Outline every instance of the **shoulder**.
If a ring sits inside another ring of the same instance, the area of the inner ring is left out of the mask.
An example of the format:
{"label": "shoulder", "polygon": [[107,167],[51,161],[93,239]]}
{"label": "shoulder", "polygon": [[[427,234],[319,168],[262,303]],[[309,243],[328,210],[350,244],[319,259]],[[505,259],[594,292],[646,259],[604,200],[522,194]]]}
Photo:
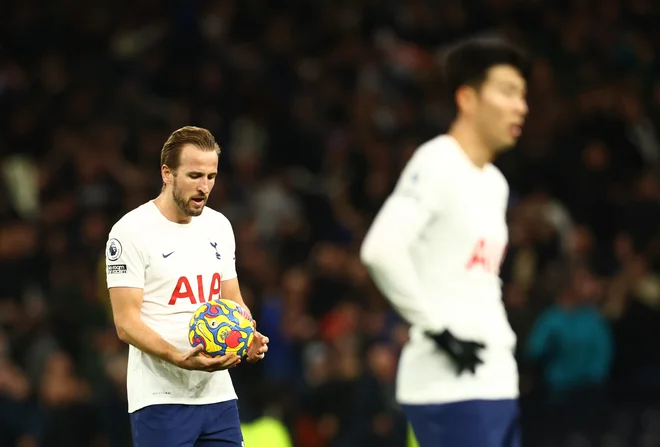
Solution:
{"label": "shoulder", "polygon": [[455,166],[456,151],[454,147],[455,143],[452,138],[446,135],[441,135],[430,140],[419,146],[414,152],[401,173],[398,184],[397,191],[406,195],[416,195],[422,191],[434,195],[447,184],[451,183],[453,166]]}
{"label": "shoulder", "polygon": [[130,211],[120,218],[112,227],[110,232],[111,238],[114,234],[116,236],[140,238],[142,229],[148,226],[147,222],[152,214],[149,211],[149,203],[140,206]]}
{"label": "shoulder", "polygon": [[413,155],[412,159],[421,164],[433,166],[435,168],[443,166],[447,166],[455,163],[456,157],[456,143],[449,135],[440,135],[420,145]]}
{"label": "shoulder", "polygon": [[411,182],[421,184],[426,182],[430,186],[436,187],[441,183],[446,182],[450,177],[456,165],[456,152],[454,140],[446,135],[441,135],[424,143],[417,148],[408,162],[402,174],[402,180],[409,179]]}
{"label": "shoulder", "polygon": [[199,217],[206,225],[210,225],[214,230],[220,229],[223,231],[228,231],[233,233],[232,225],[229,219],[222,213],[216,210],[209,207],[205,207],[203,213]]}

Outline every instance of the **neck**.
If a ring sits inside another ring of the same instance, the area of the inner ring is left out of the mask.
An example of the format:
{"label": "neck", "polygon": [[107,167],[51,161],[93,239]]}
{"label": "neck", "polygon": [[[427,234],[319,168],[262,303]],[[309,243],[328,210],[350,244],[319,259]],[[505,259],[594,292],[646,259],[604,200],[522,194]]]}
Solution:
{"label": "neck", "polygon": [[154,199],[154,203],[163,216],[170,221],[181,224],[189,224],[192,218],[186,215],[177,207],[172,198],[172,195],[163,190],[158,197]]}
{"label": "neck", "polygon": [[470,125],[463,120],[457,119],[452,125],[448,133],[451,136],[457,141],[466,155],[477,167],[481,168],[492,161],[494,157],[494,151],[488,147],[488,146],[474,129],[474,127]]}

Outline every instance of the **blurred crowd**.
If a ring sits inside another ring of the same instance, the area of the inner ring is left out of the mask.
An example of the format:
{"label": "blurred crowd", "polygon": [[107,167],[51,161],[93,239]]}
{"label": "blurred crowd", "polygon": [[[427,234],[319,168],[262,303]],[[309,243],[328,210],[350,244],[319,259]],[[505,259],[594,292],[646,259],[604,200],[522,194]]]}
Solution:
{"label": "blurred crowd", "polygon": [[116,337],[109,310],[102,257],[109,228],[123,213],[156,196],[160,188],[159,151],[170,132],[189,123],[210,129],[222,145],[221,174],[208,204],[232,220],[237,241],[237,267],[245,299],[272,345],[265,361],[232,370],[245,423],[267,416],[282,421],[296,447],[404,447],[408,428],[392,397],[398,356],[408,330],[375,289],[357,256],[363,234],[416,145],[447,129],[450,118],[441,81],[441,50],[459,38],[480,33],[503,35],[525,46],[535,59],[528,95],[531,111],[519,146],[496,161],[511,184],[509,252],[502,270],[504,298],[518,341],[525,446],[660,446],[660,275],[660,140],[660,64],[660,4],[652,0],[474,0],[317,0],[216,0],[12,1],[3,2],[0,28],[0,446],[76,446],[123,447],[131,444],[125,398],[126,348]]}

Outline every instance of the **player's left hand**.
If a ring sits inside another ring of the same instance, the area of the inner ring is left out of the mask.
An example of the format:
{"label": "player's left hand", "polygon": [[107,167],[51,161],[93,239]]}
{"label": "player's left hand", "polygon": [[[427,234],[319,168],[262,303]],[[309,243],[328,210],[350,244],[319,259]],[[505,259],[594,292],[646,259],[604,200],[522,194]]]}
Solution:
{"label": "player's left hand", "polygon": [[268,346],[269,338],[255,330],[254,335],[254,339],[248,350],[247,362],[253,363],[258,361],[264,358],[265,354],[268,350]]}

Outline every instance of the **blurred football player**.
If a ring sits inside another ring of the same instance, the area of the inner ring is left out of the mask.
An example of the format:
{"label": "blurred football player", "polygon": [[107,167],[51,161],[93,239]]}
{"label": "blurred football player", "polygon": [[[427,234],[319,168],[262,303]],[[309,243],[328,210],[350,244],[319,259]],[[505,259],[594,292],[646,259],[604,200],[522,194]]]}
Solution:
{"label": "blurred football player", "polygon": [[397,381],[397,397],[412,426],[421,447],[508,447],[518,445],[518,376],[514,353],[516,338],[508,322],[502,299],[499,272],[508,241],[506,214],[509,191],[507,181],[492,162],[497,154],[513,147],[518,139],[528,110],[526,96],[527,58],[521,51],[506,41],[495,39],[471,39],[457,44],[447,53],[445,69],[446,82],[456,114],[448,133],[430,140],[417,149],[403,171],[393,192],[377,215],[363,243],[361,257],[376,285],[411,326],[410,340],[402,352]]}
{"label": "blurred football player", "polygon": [[[233,354],[211,359],[203,355],[201,345],[191,350],[188,338],[188,327],[192,314],[202,303],[219,298],[230,299],[247,309],[241,295],[235,267],[235,240],[230,222],[220,213],[205,206],[217,175],[220,149],[209,131],[195,127],[185,127],[173,132],[161,150],[162,192],[158,197],[127,213],[111,229],[106,248],[107,279],[114,320],[119,337],[130,345],[127,377],[128,405],[135,447],[243,446],[235,393],[228,369],[238,365],[242,360]],[[256,332],[246,361],[256,361],[263,357],[267,349],[268,338]]]}

